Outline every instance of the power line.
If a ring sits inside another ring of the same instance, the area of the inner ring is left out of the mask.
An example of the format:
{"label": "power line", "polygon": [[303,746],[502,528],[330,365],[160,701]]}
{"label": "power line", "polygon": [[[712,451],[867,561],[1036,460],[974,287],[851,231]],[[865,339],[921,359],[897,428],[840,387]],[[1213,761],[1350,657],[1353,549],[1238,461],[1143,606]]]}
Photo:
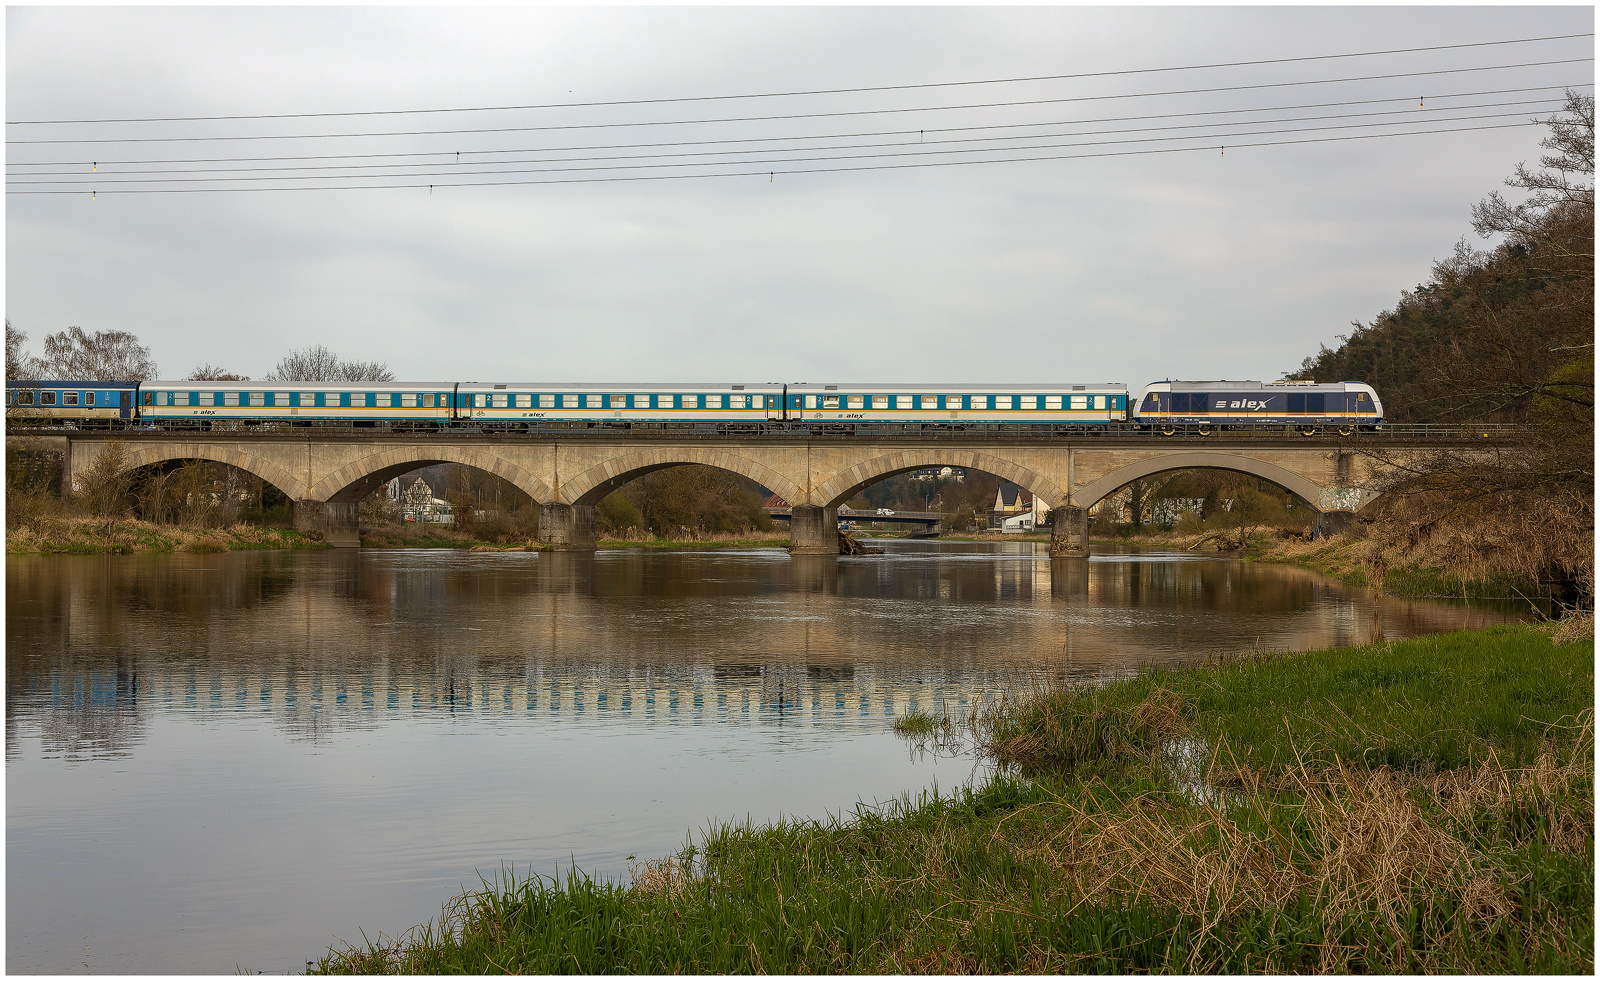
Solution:
{"label": "power line", "polygon": [[[486,150],[454,150],[304,155],[100,160],[97,165],[110,166],[157,164],[218,163],[386,159],[421,157],[461,156],[587,150],[642,149],[760,143],[791,142],[812,139],[846,139],[980,131],[1202,117],[1389,104],[1410,99],[1387,97],[1374,99],[1114,117],[1089,119],[886,130],[794,136],[758,137],[665,142],[587,145],[568,147],[518,148]],[[1574,85],[1552,85],[1427,95],[1426,99],[1439,100],[1591,87],[1593,82]],[[87,159],[43,161],[8,161],[8,167],[78,166],[91,162]],[[1546,104],[1556,100],[1543,100],[1442,107],[1438,111],[1501,106]],[[1407,112],[1424,111],[1410,108]]]}
{"label": "power line", "polygon": [[942,106],[929,106],[894,109],[848,110],[831,112],[630,122],[389,132],[226,136],[8,140],[7,146],[167,143],[391,137],[404,136],[474,135],[519,132],[534,132],[690,125],[738,122],[761,122],[899,114],[914,112],[943,112],[976,109],[989,109],[1122,99],[1204,94],[1355,82],[1376,81],[1592,62],[1593,57],[1465,68],[1442,69],[1402,73],[1136,93]]}
{"label": "power line", "polygon": [[[1033,139],[1075,139],[1080,137],[1247,125],[1276,125],[1366,116],[1370,113],[1242,123],[1238,122],[999,137],[992,136],[917,142],[874,143],[794,148],[790,153],[810,153],[852,150],[890,149],[911,146],[928,148],[911,154],[1014,152],[1018,149],[1038,149],[1071,145],[1082,146],[1178,140],[1227,140],[1243,136],[1416,125],[1414,119],[1209,134],[1190,134],[1027,147],[973,147],[944,150],[935,149],[953,144]],[[29,173],[8,182],[16,185],[69,184],[106,186],[133,183],[181,183],[261,181],[305,179],[330,180],[365,180],[386,176],[380,173],[352,173],[315,176],[304,171],[365,169],[370,172],[385,169],[438,166],[434,163],[218,168],[113,172],[96,177],[77,172]],[[754,149],[493,161],[503,167],[521,164],[572,164],[611,161],[661,160],[674,157],[744,156],[772,151],[764,149]],[[452,168],[428,173],[413,173],[405,176],[459,176],[545,172],[500,169],[482,170]],[[735,166],[739,161],[702,161],[623,164],[616,167],[555,169],[624,169],[635,166]],[[1444,117],[1427,122],[1450,123],[1525,116],[1520,111]],[[301,172],[282,176],[205,176],[215,174],[237,174],[274,170]],[[765,160],[761,164],[788,163],[798,160],[848,159],[824,157]],[[33,179],[65,177],[72,180]],[[166,177],[133,175],[179,175]]]}
{"label": "power line", "polygon": [[[703,174],[660,174],[503,181],[433,182],[351,185],[343,186],[313,185],[289,187],[235,187],[129,188],[108,190],[106,194],[284,192],[288,191],[423,189],[605,183],[773,176],[779,173],[789,176],[813,174],[915,169],[1150,155],[1327,143],[1515,128],[1533,124],[1525,122],[1407,132],[1362,134],[1303,139],[1175,148],[1159,148],[1078,154],[1056,154],[1000,159],[922,161],[779,170],[775,169]],[[6,194],[27,195],[83,194],[81,189],[10,190]],[[98,188],[90,186],[91,194],[98,195]]]}
{"label": "power line", "polygon": [[1156,73],[1270,65],[1498,46],[1593,37],[1593,32],[1587,33],[1345,53],[1165,67],[1010,78],[725,95],[520,105],[460,107],[456,108],[196,116],[37,120],[8,121],[7,125],[47,125],[208,121],[233,121],[403,115],[609,107],[883,92],[968,86],[1085,79]]}

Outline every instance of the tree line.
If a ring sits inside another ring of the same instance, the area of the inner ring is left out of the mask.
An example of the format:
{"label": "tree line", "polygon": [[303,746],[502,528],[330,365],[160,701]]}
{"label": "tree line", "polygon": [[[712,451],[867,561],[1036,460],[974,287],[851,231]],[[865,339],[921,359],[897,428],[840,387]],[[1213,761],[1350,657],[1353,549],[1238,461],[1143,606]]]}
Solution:
{"label": "tree line", "polygon": [[[135,334],[119,330],[89,332],[76,325],[43,337],[41,353],[36,357],[27,351],[28,335],[6,320],[6,377],[8,381],[63,380],[140,381],[157,378],[157,366],[148,347],[141,343]],[[391,381],[395,379],[385,362],[343,359],[321,344],[289,352],[261,380],[274,382],[321,381]],[[194,369],[184,380],[250,381],[250,377],[206,363]]]}
{"label": "tree line", "polygon": [[1305,361],[1296,377],[1325,381],[1360,379],[1378,388],[1391,421],[1501,421],[1528,425],[1526,443],[1506,451],[1444,451],[1421,461],[1385,459],[1397,476],[1370,510],[1369,525],[1390,558],[1438,566],[1471,576],[1510,571],[1561,585],[1573,602],[1592,603],[1594,580],[1594,97],[1569,91],[1563,110],[1547,120],[1538,167],[1519,164],[1505,185],[1525,193],[1516,204],[1494,191],[1471,209],[1473,230],[1499,242],[1486,250],[1462,240],[1449,257],[1434,266],[1430,280],[1403,294],[1397,305]]}

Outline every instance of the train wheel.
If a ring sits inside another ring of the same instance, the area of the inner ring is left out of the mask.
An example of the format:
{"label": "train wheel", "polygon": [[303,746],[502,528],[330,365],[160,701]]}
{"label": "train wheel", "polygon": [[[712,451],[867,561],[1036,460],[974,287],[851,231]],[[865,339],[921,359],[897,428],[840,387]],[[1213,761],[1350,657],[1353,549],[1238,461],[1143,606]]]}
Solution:
{"label": "train wheel", "polygon": [[1174,435],[1176,431],[1175,427],[1166,424],[1161,431],[1164,436],[1170,436]]}
{"label": "train wheel", "polygon": [[1354,427],[1350,426],[1342,426],[1337,430],[1341,436],[1348,436],[1352,435],[1354,431]]}
{"label": "train wheel", "polygon": [[1197,433],[1202,436],[1208,436],[1212,434],[1213,430],[1212,426],[1209,424],[1202,424],[1197,427]]}
{"label": "train wheel", "polygon": [[1301,427],[1301,434],[1305,436],[1312,436],[1317,435],[1320,431],[1320,427],[1310,426]]}

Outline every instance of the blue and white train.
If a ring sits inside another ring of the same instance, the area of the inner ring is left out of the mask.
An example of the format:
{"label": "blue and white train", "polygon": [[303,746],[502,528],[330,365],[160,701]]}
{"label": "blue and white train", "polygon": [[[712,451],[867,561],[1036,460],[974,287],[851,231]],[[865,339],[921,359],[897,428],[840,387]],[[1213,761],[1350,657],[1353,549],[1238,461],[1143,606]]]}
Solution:
{"label": "blue and white train", "polygon": [[169,381],[125,382],[7,381],[8,420],[16,423],[226,428],[266,423],[428,429],[516,430],[682,426],[714,430],[756,430],[778,424],[832,432],[916,428],[1060,427],[1065,431],[1098,431],[1136,427],[1170,434],[1228,428],[1373,429],[1383,424],[1382,407],[1374,390],[1362,383],[1160,382],[1148,385],[1134,398],[1122,384],[952,385],[852,384],[587,384],[440,382],[275,382]]}

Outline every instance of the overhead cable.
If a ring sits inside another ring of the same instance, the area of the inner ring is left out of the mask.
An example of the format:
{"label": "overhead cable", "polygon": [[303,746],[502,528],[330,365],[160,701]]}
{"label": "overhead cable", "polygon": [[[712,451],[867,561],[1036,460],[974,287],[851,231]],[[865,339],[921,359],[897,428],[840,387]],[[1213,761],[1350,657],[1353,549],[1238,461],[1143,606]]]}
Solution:
{"label": "overhead cable", "polygon": [[1168,72],[1220,69],[1466,49],[1594,37],[1591,32],[1585,33],[1343,53],[1177,66],[976,80],[724,95],[538,104],[417,109],[195,116],[28,120],[8,121],[7,125],[45,125],[256,120],[484,112],[608,107],[902,91],[938,88],[1085,79]]}
{"label": "overhead cable", "polygon": [[[103,193],[109,194],[282,192],[291,191],[411,189],[426,190],[457,188],[718,179],[737,177],[766,177],[913,169],[1149,155],[1250,149],[1263,147],[1313,144],[1516,128],[1534,124],[1525,122],[1409,132],[1360,134],[1303,139],[1203,145],[1178,148],[1158,148],[1073,154],[1054,154],[998,159],[922,161],[808,168],[762,169],[720,173],[627,175],[608,177],[581,177],[502,181],[443,181],[379,184],[339,185],[308,185],[289,187],[246,187],[114,188]],[[28,195],[99,194],[99,188],[87,183],[83,189],[7,190],[7,194]]]}
{"label": "overhead cable", "polygon": [[7,140],[7,146],[38,145],[87,145],[151,143],[229,142],[273,140],[332,139],[509,133],[627,128],[852,117],[927,112],[943,112],[1184,95],[1207,94],[1354,82],[1377,81],[1592,62],[1593,57],[1490,66],[1444,69],[1376,75],[1108,95],[1081,96],[945,106],[931,106],[755,116],[625,122],[358,133],[294,134],[273,135]]}
{"label": "overhead cable", "polygon": [[[541,152],[665,148],[787,142],[817,139],[875,138],[916,134],[938,134],[1078,125],[1294,111],[1410,102],[1408,98],[1388,98],[1303,104],[1069,120],[1058,120],[866,131],[795,136],[746,137],[679,141],[520,148],[410,151],[372,153],[98,160],[98,166],[206,163],[228,163],[384,159],[416,157],[478,156]],[[1574,85],[1554,85],[1427,95],[1427,99],[1440,100],[1593,87],[1591,82]],[[91,162],[86,158],[76,160],[8,161],[7,167],[83,166]],[[1426,112],[1501,106],[1546,104],[1560,100],[1546,99],[1515,102],[1440,107]],[[1416,107],[1379,113],[1351,114],[1366,115],[1424,112]]]}

